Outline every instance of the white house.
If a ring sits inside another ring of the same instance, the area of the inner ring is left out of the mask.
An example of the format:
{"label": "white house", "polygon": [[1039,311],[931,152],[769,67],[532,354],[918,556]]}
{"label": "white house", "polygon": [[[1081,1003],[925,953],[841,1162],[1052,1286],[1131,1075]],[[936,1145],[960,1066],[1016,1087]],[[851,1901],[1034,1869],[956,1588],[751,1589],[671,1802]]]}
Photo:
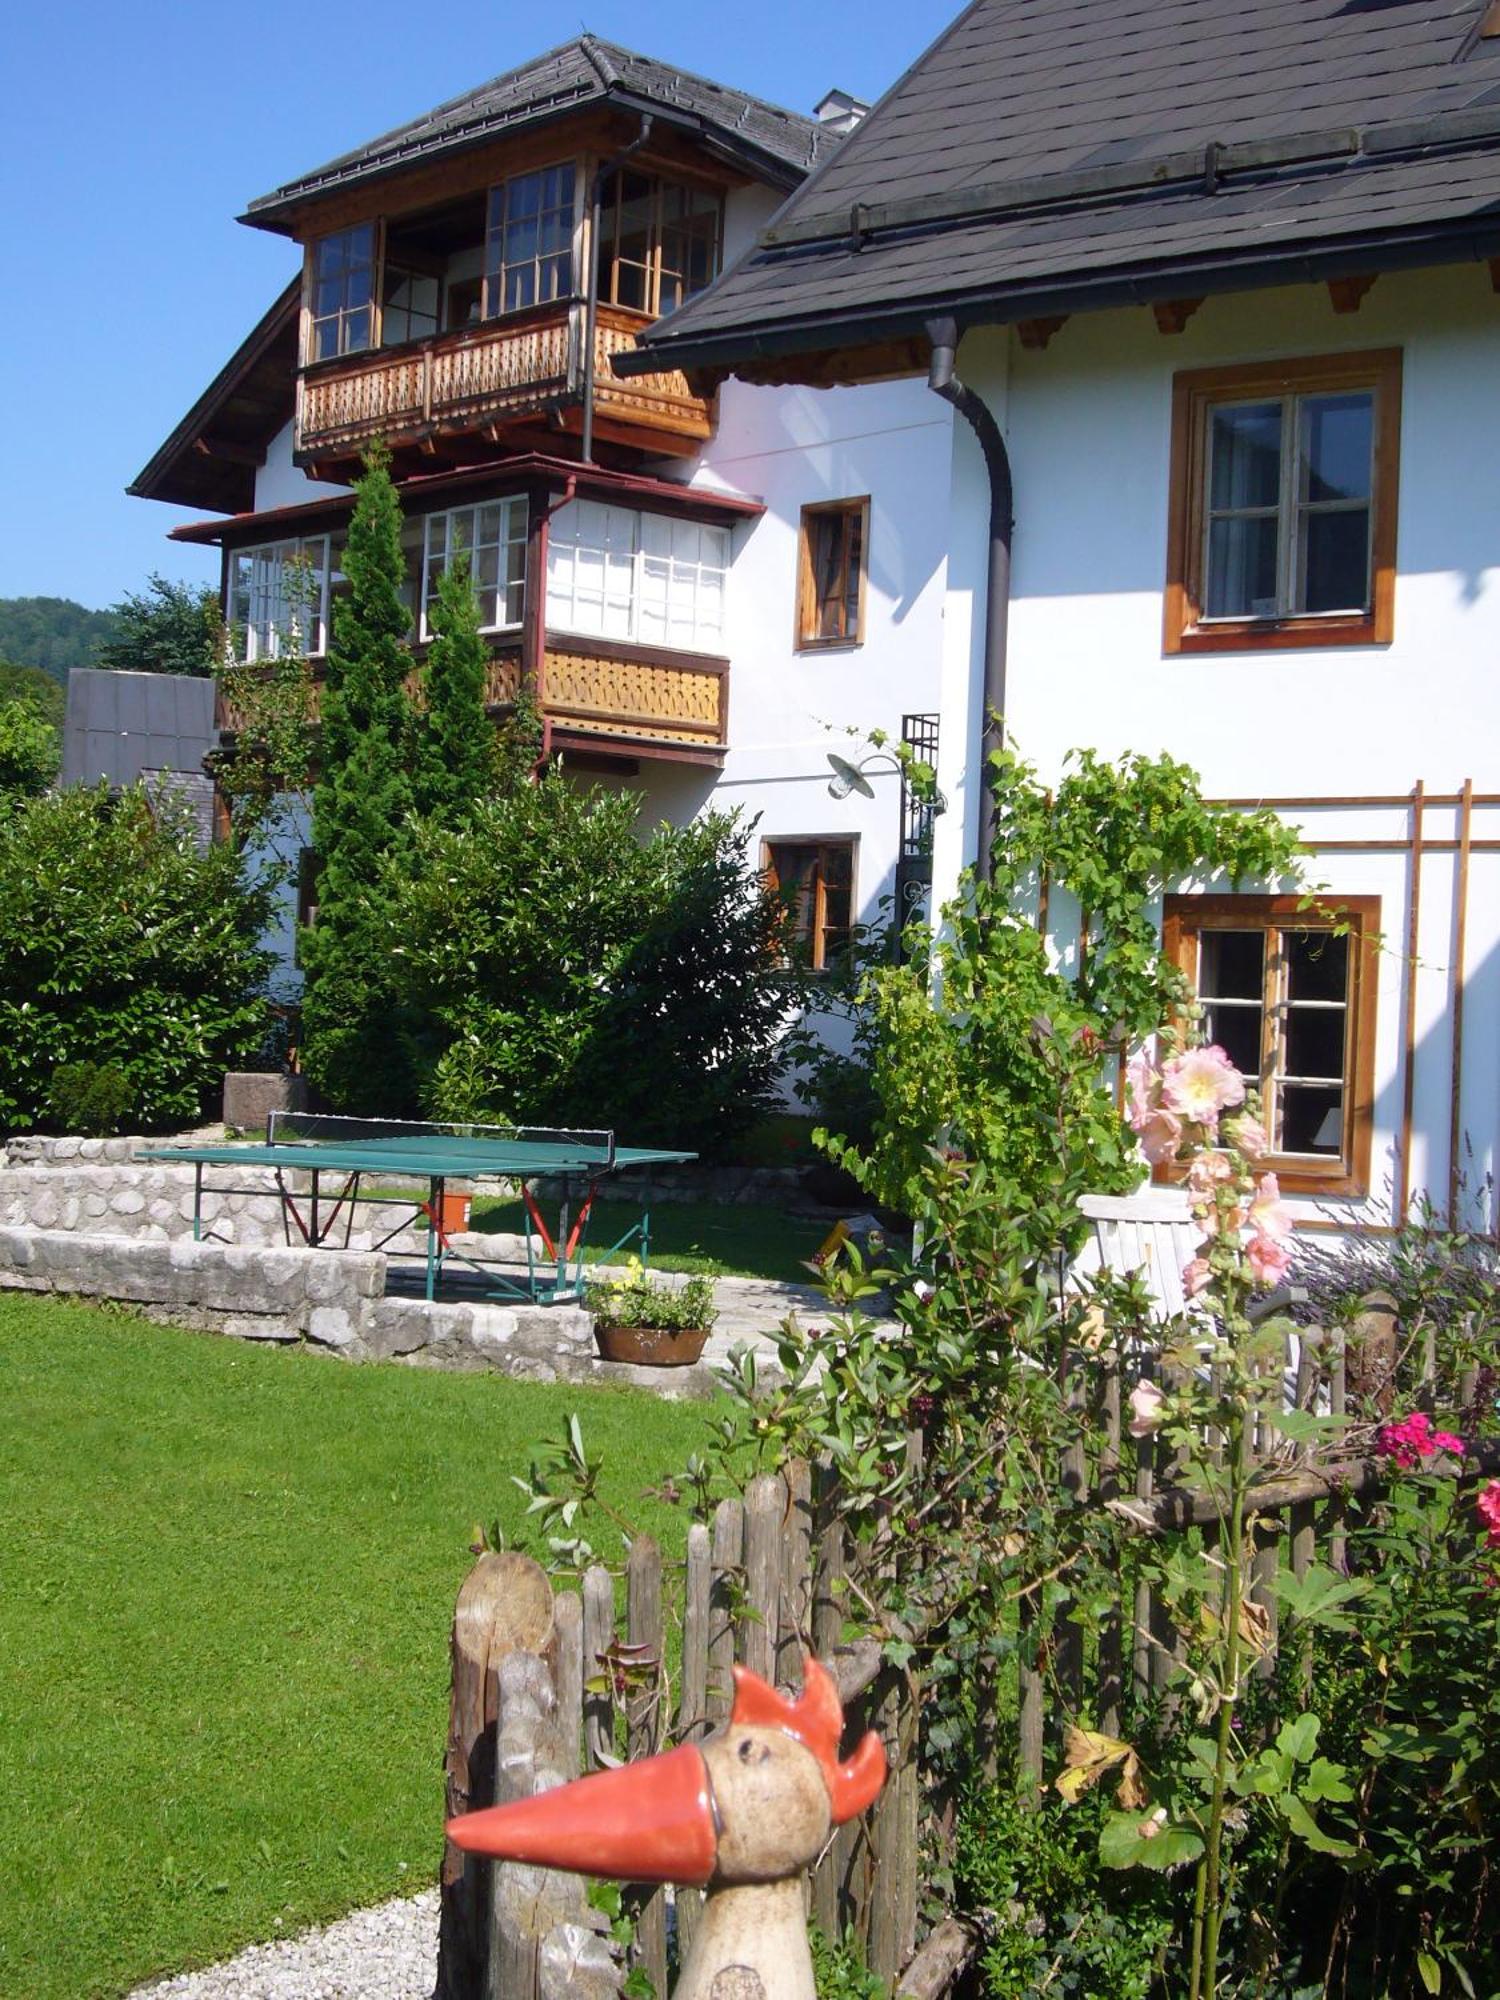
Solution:
{"label": "white house", "polygon": [[[977,780],[986,700],[1025,755],[1056,774],[1068,749],[1168,751],[1198,768],[1213,798],[1273,804],[1304,830],[1311,874],[1353,921],[1339,938],[1305,910],[1252,892],[1170,898],[1162,921],[1207,1007],[1209,1029],[1264,1086],[1281,1176],[1309,1227],[1386,1226],[1417,1196],[1495,1227],[1492,1175],[1500,1132],[1500,100],[1500,9],[1490,1],[1144,0],[1106,9],[1086,0],[976,0],[789,201],[751,256],[644,339],[635,367],[679,366],[699,391],[757,382],[860,383],[925,374],[932,406],[958,409],[934,581],[942,622],[941,783],[957,809],[937,825],[937,893],[985,849]],[[918,545],[934,534],[918,448],[888,503]],[[920,625],[894,635],[914,677],[929,669],[926,604]]]}
{"label": "white house", "polygon": [[609,360],[748,249],[785,196],[865,109],[839,91],[826,98],[819,123],[585,35],[251,204],[245,220],[297,242],[302,270],[137,478],[132,492],[220,516],[176,530],[178,539],[222,548],[225,613],[251,661],[282,647],[294,617],[289,562],[311,564],[315,598],[302,622],[314,662],[326,646],[352,479],[371,440],[387,442],[405,511],[415,641],[441,566],[459,543],[470,550],[493,654],[490,696],[498,712],[524,679],[537,695],[551,748],[573,772],[640,791],[643,822],[692,816],[711,800],[756,817],[763,865],[790,890],[815,965],[834,955],[849,928],[930,870],[929,844],[888,757],[870,759],[870,796],[830,797],[830,749],[859,760],[872,730],[934,738],[940,690],[952,417],[916,380],[822,394],[799,386],[698,395],[671,369],[625,384]]}

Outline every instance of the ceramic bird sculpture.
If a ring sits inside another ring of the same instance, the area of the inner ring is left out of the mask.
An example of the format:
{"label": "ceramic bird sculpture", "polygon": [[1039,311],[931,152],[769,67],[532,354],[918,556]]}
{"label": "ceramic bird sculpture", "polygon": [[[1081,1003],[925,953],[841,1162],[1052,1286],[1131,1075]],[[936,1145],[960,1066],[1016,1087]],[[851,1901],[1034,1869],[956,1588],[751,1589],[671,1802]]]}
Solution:
{"label": "ceramic bird sculpture", "polygon": [[868,1808],[885,1782],[886,1758],[878,1736],[869,1731],[849,1760],[838,1761],[843,1710],[832,1674],[808,1656],[801,1696],[787,1699],[750,1670],[734,1667],[735,1695],[728,1726],[700,1744],[691,1744],[524,1799],[462,1816],[447,1827],[454,1844],[476,1854],[631,1882],[669,1883],[707,1888],[707,1900],[673,2000],[816,2000],[800,1876],[820,1854],[832,1829]]}

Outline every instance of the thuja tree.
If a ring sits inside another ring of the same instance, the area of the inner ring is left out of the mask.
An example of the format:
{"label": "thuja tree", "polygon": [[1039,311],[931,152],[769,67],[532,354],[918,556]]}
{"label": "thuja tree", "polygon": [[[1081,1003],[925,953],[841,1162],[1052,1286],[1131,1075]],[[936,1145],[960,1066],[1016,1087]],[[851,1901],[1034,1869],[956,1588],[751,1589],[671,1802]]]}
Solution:
{"label": "thuja tree", "polygon": [[496,734],[487,714],[485,697],[489,655],[480,627],[480,610],[471,580],[468,559],[463,555],[443,568],[429,613],[432,641],[424,664],[422,705],[413,717],[413,792],[418,813],[451,821],[460,817],[494,789],[498,776]]}
{"label": "thuja tree", "polygon": [[359,482],[343,560],[350,591],[334,605],[334,629],[323,690],[318,775],[313,794],[313,844],[318,862],[318,922],[300,938],[306,985],[303,1006],[303,1060],[310,1077],[335,1104],[354,1111],[395,1111],[410,1104],[407,1026],[392,1001],[377,888],[382,860],[408,838],[406,821],[414,803],[409,764],[410,709],[403,684],[413,665],[406,641],[411,616],[402,596],[406,577],[398,498],[384,457],[373,453]]}

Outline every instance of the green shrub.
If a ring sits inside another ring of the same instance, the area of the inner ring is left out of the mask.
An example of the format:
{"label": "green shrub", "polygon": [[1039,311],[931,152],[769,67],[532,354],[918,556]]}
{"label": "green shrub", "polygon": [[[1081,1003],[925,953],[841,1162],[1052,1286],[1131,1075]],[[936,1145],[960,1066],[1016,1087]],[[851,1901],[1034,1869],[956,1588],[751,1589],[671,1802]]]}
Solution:
{"label": "green shrub", "polygon": [[59,732],[31,704],[20,699],[0,702],[0,812],[42,792],[56,779],[60,763],[61,750]]}
{"label": "green shrub", "polygon": [[53,1073],[47,1104],[48,1120],[58,1132],[93,1137],[111,1136],[119,1131],[133,1100],[133,1088],[125,1071],[116,1065],[83,1061],[59,1065]]}
{"label": "green shrub", "polygon": [[266,1029],[265,954],[258,943],[269,917],[267,892],[246,885],[238,857],[224,845],[201,851],[186,820],[166,800],[153,803],[139,787],[115,799],[102,787],[49,793],[0,818],[0,1130],[26,1131],[43,1122],[57,1069],[79,1063],[117,1070],[128,1081],[130,1115],[146,1131],[197,1118],[225,1073],[256,1050]]}

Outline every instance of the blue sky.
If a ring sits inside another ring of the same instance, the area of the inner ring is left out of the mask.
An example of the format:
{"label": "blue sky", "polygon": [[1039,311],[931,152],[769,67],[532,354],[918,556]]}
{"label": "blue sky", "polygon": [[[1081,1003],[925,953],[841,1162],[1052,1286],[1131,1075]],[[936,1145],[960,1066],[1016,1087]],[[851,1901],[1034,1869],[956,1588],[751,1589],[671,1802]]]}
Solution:
{"label": "blue sky", "polygon": [[235,223],[249,199],[584,29],[804,111],[834,85],[872,99],[886,88],[945,24],[957,0],[756,0],[748,7],[705,6],[702,0],[659,0],[648,12],[623,0],[588,0],[587,14],[480,5],[435,7],[412,0],[308,0],[46,0],[13,11],[4,33],[5,114],[0,123],[0,261],[8,293],[0,350],[6,406],[0,454],[0,596],[55,595],[104,606],[157,569],[168,575],[216,579],[218,558],[162,539],[183,513],[122,491],[297,268],[294,245]]}

